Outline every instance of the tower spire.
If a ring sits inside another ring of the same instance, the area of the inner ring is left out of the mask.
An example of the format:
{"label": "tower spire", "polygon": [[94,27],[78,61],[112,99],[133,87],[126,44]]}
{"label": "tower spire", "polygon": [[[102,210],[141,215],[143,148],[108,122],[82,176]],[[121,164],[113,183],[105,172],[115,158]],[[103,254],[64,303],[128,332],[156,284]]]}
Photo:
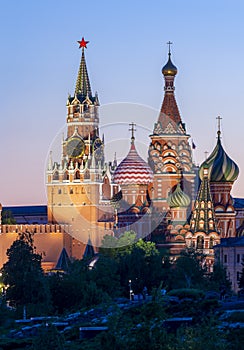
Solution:
{"label": "tower spire", "polygon": [[88,47],[86,45],[90,42],[84,40],[83,36],[81,41],[78,41],[79,45],[79,48],[83,49],[82,50],[82,55],[79,69],[76,83],[75,94],[78,95],[82,95],[84,98],[92,96],[91,88],[88,74],[86,64],[84,49]]}
{"label": "tower spire", "polygon": [[177,67],[172,63],[171,58],[171,49],[172,41],[167,41],[168,49],[168,59],[167,63],[163,66],[162,71],[165,81],[164,91],[165,91],[164,97],[161,109],[158,120],[159,121],[164,132],[169,126],[174,129],[173,133],[177,133],[179,125],[184,128],[183,123],[182,125],[180,113],[175,98],[174,91],[175,89],[174,84],[174,80],[177,73]]}

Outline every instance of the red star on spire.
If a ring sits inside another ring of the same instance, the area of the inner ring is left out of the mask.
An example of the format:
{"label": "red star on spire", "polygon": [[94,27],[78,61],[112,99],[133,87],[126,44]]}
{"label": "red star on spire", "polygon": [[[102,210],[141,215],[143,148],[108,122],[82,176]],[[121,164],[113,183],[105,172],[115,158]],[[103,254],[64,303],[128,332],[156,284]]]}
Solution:
{"label": "red star on spire", "polygon": [[85,41],[83,36],[81,41],[77,41],[79,44],[79,48],[87,48],[87,46],[86,46],[89,42],[90,41]]}

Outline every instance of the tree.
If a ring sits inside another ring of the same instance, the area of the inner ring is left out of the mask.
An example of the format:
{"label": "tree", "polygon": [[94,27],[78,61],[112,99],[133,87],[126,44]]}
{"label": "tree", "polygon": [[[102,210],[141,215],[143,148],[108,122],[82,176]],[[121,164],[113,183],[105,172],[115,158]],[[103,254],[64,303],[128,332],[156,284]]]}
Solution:
{"label": "tree", "polygon": [[230,292],[231,290],[231,283],[227,276],[226,272],[226,268],[218,262],[216,262],[213,267],[213,272],[209,274],[208,283],[208,288],[217,292]]}
{"label": "tree", "polygon": [[46,350],[48,349],[63,350],[65,349],[65,345],[64,338],[52,324],[49,325],[40,327],[38,332],[38,336],[34,339],[33,344],[31,348],[31,350]]}
{"label": "tree", "polygon": [[206,268],[204,265],[205,256],[201,253],[191,248],[182,252],[180,256],[172,267],[173,270],[171,274],[172,276],[172,284],[174,288],[198,288],[205,284],[205,280],[204,277],[206,272]]}
{"label": "tree", "polygon": [[95,279],[92,278],[92,271],[89,270],[87,261],[83,260],[74,260],[70,265],[69,270],[67,274],[61,274],[57,273],[48,277],[49,286],[51,294],[52,302],[55,311],[61,314],[62,313],[68,310],[76,310],[82,307],[87,307],[99,304],[105,300],[107,296],[101,289],[97,287]]}
{"label": "tree", "polygon": [[7,251],[8,261],[3,265],[2,272],[3,283],[8,287],[6,291],[6,299],[10,301],[11,305],[18,307],[30,304],[47,304],[49,300],[48,296],[49,296],[48,290],[46,286],[44,274],[41,265],[41,255],[36,253],[33,244],[33,235],[27,232],[28,233],[20,233],[18,237]]}
{"label": "tree", "polygon": [[[131,285],[133,290],[136,294],[141,292],[145,286],[149,289],[159,285],[162,279],[162,259],[154,243],[145,241],[140,239],[136,242],[136,233],[132,231],[127,231],[118,238],[108,236],[104,238],[102,246],[100,250],[100,257],[95,266],[94,273],[97,277],[96,279],[98,286],[106,290],[109,294],[114,296],[117,294],[115,289],[119,290],[117,277],[119,276],[120,280],[120,288],[125,296],[128,296],[129,280],[131,280]],[[105,287],[105,281],[110,281],[109,285],[112,287],[108,291]],[[106,265],[107,269],[104,269],[104,265]]]}
{"label": "tree", "polygon": [[13,216],[12,211],[8,210],[3,210],[2,215],[2,224],[5,225],[11,225],[16,224],[16,221],[14,217]]}

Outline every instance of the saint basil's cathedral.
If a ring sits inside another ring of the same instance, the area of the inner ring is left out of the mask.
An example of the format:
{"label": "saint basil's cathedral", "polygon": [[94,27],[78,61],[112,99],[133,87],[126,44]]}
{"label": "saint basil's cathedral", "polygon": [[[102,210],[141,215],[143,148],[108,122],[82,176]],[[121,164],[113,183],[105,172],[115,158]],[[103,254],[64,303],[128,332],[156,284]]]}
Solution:
{"label": "saint basil's cathedral", "polygon": [[67,99],[67,133],[61,144],[61,158],[57,161],[50,155],[46,175],[48,200],[47,207],[47,224],[33,224],[19,223],[15,225],[1,224],[0,243],[0,266],[7,260],[6,252],[19,232],[27,231],[34,233],[34,242],[38,252],[43,254],[43,269],[48,270],[58,268],[63,256],[67,256],[79,259],[90,254],[98,252],[104,236],[109,235],[118,237],[125,231],[134,230],[139,238],[154,241],[159,249],[167,249],[174,260],[184,248],[191,247],[201,250],[206,256],[206,262],[210,271],[214,261],[213,246],[219,244],[221,238],[236,237],[243,234],[241,228],[244,220],[243,206],[235,206],[235,200],[231,195],[232,186],[238,176],[239,170],[237,165],[226,153],[221,143],[220,116],[216,145],[213,151],[199,168],[194,164],[192,156],[192,146],[189,141],[190,137],[182,120],[175,97],[175,78],[178,70],[171,60],[170,42],[167,62],[161,70],[165,81],[162,106],[150,136],[147,161],[143,160],[137,152],[135,136],[135,123],[130,124],[131,136],[129,152],[119,165],[116,159],[109,163],[105,161],[104,145],[104,137],[100,135],[99,122],[99,99],[97,93],[92,93],[85,57],[85,52],[88,42],[83,39],[79,43],[82,53],[74,94]]}

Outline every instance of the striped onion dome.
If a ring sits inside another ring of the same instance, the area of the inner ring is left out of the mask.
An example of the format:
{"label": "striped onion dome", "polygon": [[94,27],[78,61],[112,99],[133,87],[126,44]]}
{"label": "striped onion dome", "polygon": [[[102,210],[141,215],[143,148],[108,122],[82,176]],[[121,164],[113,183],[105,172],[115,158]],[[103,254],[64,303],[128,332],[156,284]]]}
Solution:
{"label": "striped onion dome", "polygon": [[189,206],[191,201],[189,197],[186,193],[185,194],[181,188],[181,187],[180,183],[178,183],[176,188],[175,191],[168,196],[167,201],[170,208],[183,207],[187,207]]}
{"label": "striped onion dome", "polygon": [[203,169],[208,167],[209,178],[210,182],[234,182],[237,178],[239,174],[239,169],[236,163],[231,159],[229,157],[224,150],[221,143],[220,136],[220,131],[218,131],[218,139],[217,144],[210,156],[204,161],[200,167],[199,174],[201,180],[203,180]]}
{"label": "striped onion dome", "polygon": [[122,161],[118,166],[115,171],[113,177],[113,181],[118,184],[124,185],[137,184],[141,184],[145,185],[153,182],[153,173],[151,169],[147,163],[139,156],[136,150],[134,143],[134,138],[132,138],[131,147],[129,152],[127,156]]}

